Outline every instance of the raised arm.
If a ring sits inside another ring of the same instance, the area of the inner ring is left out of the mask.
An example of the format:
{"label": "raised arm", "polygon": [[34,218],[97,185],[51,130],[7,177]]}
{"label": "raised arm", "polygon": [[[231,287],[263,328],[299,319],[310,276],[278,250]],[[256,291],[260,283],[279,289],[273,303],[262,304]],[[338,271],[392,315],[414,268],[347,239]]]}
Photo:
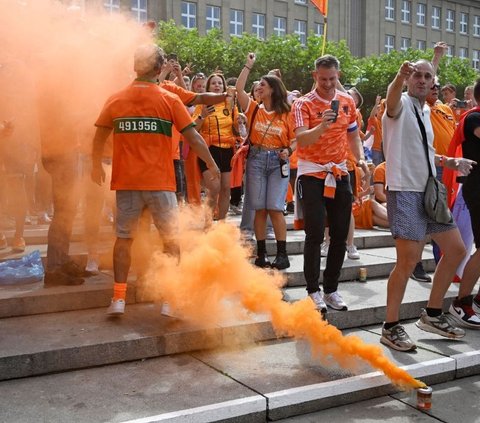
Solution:
{"label": "raised arm", "polygon": [[387,91],[386,104],[386,110],[387,116],[393,118],[397,117],[400,112],[402,107],[401,98],[405,81],[407,80],[414,71],[414,66],[410,61],[405,61],[401,66],[393,81],[390,84]]}
{"label": "raised arm", "polygon": [[256,57],[254,53],[248,53],[245,64],[237,79],[236,87],[237,95],[237,99],[240,106],[244,111],[248,106],[250,96],[246,93],[245,88],[246,84],[249,73],[255,63]]}
{"label": "raised arm", "polygon": [[434,49],[434,54],[431,62],[433,67],[434,73],[437,74],[438,72],[438,67],[441,59],[445,54],[448,48],[448,46],[445,42],[441,41],[435,44]]}

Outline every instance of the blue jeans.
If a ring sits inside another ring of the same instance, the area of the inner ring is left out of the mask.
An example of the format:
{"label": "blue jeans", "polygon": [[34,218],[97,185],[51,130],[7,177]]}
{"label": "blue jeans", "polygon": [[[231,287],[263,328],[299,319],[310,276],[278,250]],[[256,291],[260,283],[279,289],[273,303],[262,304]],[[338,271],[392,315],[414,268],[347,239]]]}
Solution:
{"label": "blue jeans", "polygon": [[382,151],[380,151],[372,149],[372,162],[377,166],[384,161],[385,161],[385,159]]}
{"label": "blue jeans", "polygon": [[304,229],[306,233],[304,251],[304,273],[308,293],[313,293],[319,290],[319,285],[321,254],[321,244],[324,238],[325,221],[328,214],[330,241],[326,267],[323,276],[323,288],[326,295],[337,290],[340,273],[344,261],[352,204],[352,193],[348,175],[337,181],[335,199],[327,198],[323,196],[325,180],[310,176],[303,175],[298,178],[297,195],[302,203],[304,218]]}
{"label": "blue jeans", "polygon": [[279,156],[277,150],[266,150],[260,149],[251,145],[246,167],[246,190],[248,194],[248,201],[252,210],[265,210],[283,211],[289,182],[289,176],[281,178]]}

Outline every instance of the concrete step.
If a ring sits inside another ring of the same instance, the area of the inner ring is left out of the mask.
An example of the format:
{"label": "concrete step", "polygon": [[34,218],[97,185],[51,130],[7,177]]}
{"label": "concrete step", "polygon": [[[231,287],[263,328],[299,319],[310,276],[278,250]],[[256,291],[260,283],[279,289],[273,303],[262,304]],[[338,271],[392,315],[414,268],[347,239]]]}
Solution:
{"label": "concrete step", "polygon": [[[355,372],[344,370],[332,363],[324,364],[312,356],[308,345],[303,342],[284,339],[253,345],[182,354],[41,376],[0,382],[0,421],[17,422],[46,421],[53,423],[71,421],[86,423],[102,422],[135,423],[158,422],[223,422],[252,423],[272,421],[377,397],[394,394],[398,391],[384,375],[358,360]],[[379,343],[380,326],[370,326],[344,331],[344,335],[354,335],[368,343],[380,347],[388,359],[429,385],[450,381],[480,372],[480,338],[470,330],[464,340],[450,340],[418,330],[413,321],[406,324],[406,329],[419,346],[415,353],[402,353],[390,350]],[[421,421],[425,415],[408,408],[403,414],[405,421]],[[401,394],[395,395],[414,407],[414,394]],[[385,405],[381,416],[398,416],[398,411],[393,407],[390,414]]]}
{"label": "concrete step", "polygon": [[[211,327],[198,321],[191,321],[168,318],[160,314],[161,305],[152,303],[128,304],[125,315],[118,319],[107,317],[103,308],[6,318],[0,320],[2,335],[0,339],[0,379],[9,379],[154,357],[236,344],[270,340],[277,337],[272,327],[269,316],[248,314],[246,318],[237,318]],[[341,329],[382,323],[385,311],[386,279],[377,279],[365,283],[353,282],[342,284],[341,292],[349,307],[349,312],[328,311],[327,318],[329,322]],[[425,305],[430,292],[430,284],[410,282],[401,311],[402,318],[417,317]],[[287,288],[284,296],[291,302],[307,296],[303,288]],[[459,289],[455,284],[448,290],[447,297],[452,299]],[[69,288],[73,294],[75,288]]]}

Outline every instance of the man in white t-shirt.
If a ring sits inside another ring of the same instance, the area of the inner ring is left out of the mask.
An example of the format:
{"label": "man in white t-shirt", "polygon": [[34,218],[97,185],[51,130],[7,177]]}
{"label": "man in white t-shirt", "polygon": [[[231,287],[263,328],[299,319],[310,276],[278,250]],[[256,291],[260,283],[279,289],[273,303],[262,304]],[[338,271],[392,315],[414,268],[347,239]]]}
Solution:
{"label": "man in white t-shirt", "polygon": [[[387,206],[391,231],[396,243],[397,262],[389,277],[388,283],[386,317],[380,342],[392,348],[401,351],[411,351],[417,347],[399,323],[399,313],[408,280],[422,253],[425,239],[427,233],[439,245],[444,254],[437,267],[428,304],[416,324],[420,329],[450,338],[461,338],[466,334],[463,329],[452,326],[442,312],[444,297],[453,278],[456,268],[466,254],[463,243],[455,223],[442,224],[430,219],[424,210],[424,192],[429,174],[429,167],[421,129],[421,122],[425,129],[428,148],[428,161],[435,177],[435,166],[443,166],[453,169],[464,168],[469,172],[472,166],[472,161],[464,162],[463,160],[436,155],[433,146],[433,132],[430,120],[430,110],[425,101],[434,81],[434,70],[430,62],[422,59],[414,63],[404,62],[387,90],[386,109],[383,119],[384,150],[386,159]],[[408,92],[402,93],[405,84]]]}

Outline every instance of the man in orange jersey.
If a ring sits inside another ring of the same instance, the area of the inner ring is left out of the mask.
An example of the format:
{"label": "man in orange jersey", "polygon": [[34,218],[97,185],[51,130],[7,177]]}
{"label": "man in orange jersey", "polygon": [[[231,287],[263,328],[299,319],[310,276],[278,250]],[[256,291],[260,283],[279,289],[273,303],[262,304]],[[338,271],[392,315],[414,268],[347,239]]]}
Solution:
{"label": "man in orange jersey", "polygon": [[194,128],[194,123],[179,97],[159,87],[156,79],[162,68],[164,61],[163,50],[153,44],[139,47],[135,53],[134,64],[137,79],[123,90],[111,96],[107,101],[97,120],[92,156],[93,165],[92,176],[94,182],[101,184],[105,176],[101,163],[102,153],[106,139],[113,130],[113,153],[111,189],[116,190],[117,212],[117,238],[115,243],[113,256],[114,272],[114,294],[107,315],[120,315],[124,313],[128,273],[131,259],[130,252],[135,229],[142,210],[146,207],[150,210],[155,224],[170,252],[179,253],[175,240],[177,200],[175,194],[176,187],[171,136],[173,125],[182,133],[192,149],[207,163],[210,179],[219,178],[220,173],[204,141]]}
{"label": "man in orange jersey", "polygon": [[[337,290],[340,272],[344,259],[349,225],[352,207],[352,194],[346,162],[350,147],[358,165],[363,169],[369,179],[369,170],[364,158],[363,150],[356,121],[356,109],[354,100],[346,93],[336,89],[339,76],[339,61],[331,55],[326,55],[316,59],[315,68],[312,74],[317,87],[311,92],[295,101],[292,111],[297,142],[298,172],[296,207],[302,207],[306,237],[304,251],[304,273],[307,284],[307,291],[319,311],[326,312],[328,306],[337,310],[347,310],[347,306]],[[325,220],[327,213],[331,238],[323,280],[324,295],[319,290],[321,247],[324,236]],[[332,110],[332,106],[339,111]]]}

